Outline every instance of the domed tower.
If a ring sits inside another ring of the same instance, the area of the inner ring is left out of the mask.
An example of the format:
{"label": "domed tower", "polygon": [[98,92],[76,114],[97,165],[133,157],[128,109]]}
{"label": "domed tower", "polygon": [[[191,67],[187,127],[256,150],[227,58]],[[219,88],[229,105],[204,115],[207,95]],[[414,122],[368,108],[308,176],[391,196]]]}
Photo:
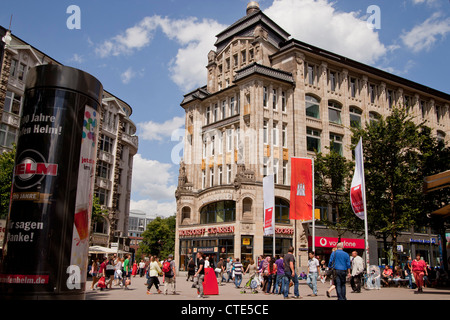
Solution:
{"label": "domed tower", "polygon": [[249,15],[256,12],[260,11],[259,3],[255,1],[250,1],[247,6],[246,12],[248,16]]}

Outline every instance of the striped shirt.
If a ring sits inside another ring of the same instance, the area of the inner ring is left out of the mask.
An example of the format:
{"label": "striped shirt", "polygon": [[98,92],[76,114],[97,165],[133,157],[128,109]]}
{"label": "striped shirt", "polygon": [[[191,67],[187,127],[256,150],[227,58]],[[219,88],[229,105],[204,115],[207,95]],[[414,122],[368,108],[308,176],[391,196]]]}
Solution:
{"label": "striped shirt", "polygon": [[242,269],[243,265],[239,262],[235,262],[234,265],[235,270],[234,271],[235,275],[241,275],[242,273]]}

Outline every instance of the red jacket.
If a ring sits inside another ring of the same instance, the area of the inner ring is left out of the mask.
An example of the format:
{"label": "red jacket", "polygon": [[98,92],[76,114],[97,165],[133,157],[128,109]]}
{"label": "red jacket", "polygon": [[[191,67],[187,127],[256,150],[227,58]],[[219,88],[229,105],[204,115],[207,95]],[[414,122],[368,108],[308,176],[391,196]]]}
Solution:
{"label": "red jacket", "polygon": [[412,262],[412,271],[425,271],[427,267],[426,262],[423,260],[419,260],[418,262],[415,258]]}

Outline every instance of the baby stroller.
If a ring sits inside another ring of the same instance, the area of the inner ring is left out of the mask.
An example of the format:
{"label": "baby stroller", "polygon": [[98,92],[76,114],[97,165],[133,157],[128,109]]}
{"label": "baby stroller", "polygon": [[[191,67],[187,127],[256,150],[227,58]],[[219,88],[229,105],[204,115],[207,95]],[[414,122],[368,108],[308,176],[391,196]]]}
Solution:
{"label": "baby stroller", "polygon": [[254,273],[249,279],[241,291],[243,294],[247,293],[247,290],[250,290],[250,293],[254,293],[254,294],[258,293],[258,290],[255,289],[259,286],[260,286],[261,283],[260,282],[259,277],[257,273]]}

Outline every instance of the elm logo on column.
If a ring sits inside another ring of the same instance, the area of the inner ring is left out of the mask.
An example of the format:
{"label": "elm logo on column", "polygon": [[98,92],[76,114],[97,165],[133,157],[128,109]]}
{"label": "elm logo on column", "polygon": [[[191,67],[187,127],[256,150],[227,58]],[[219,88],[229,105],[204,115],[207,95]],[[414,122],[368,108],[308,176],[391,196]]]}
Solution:
{"label": "elm logo on column", "polygon": [[48,163],[47,162],[43,155],[36,151],[31,149],[27,149],[20,154],[18,158],[18,163],[15,167],[14,173],[16,178],[14,183],[18,189],[28,189],[33,187],[42,182],[43,179],[47,176],[57,176],[58,172],[58,164]]}

